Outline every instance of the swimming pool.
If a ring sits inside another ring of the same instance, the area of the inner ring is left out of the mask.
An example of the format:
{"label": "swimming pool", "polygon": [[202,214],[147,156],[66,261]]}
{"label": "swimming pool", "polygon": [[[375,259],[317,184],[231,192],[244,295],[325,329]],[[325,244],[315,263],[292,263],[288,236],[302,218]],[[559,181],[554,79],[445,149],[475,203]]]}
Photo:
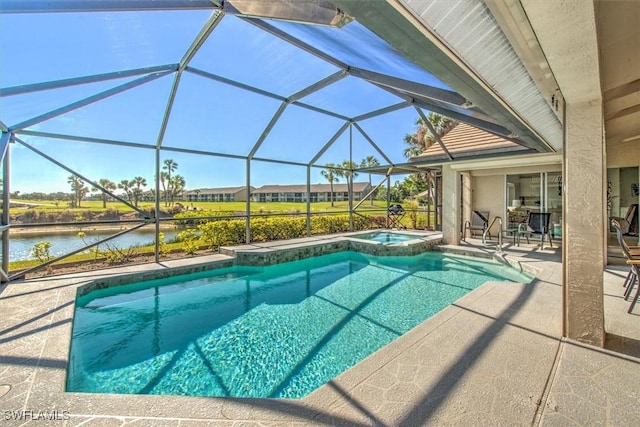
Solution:
{"label": "swimming pool", "polygon": [[77,298],[66,391],[82,392],[288,398],[301,398],[308,394],[488,280],[530,281],[529,277],[498,263],[439,253],[430,253],[409,257],[378,257],[347,251],[265,267],[234,267],[97,290]]}
{"label": "swimming pool", "polygon": [[351,237],[359,239],[368,240],[372,241],[379,242],[386,245],[406,242],[408,241],[415,240],[420,238],[420,236],[407,234],[403,234],[383,231],[374,231],[376,232],[371,232],[353,235]]}

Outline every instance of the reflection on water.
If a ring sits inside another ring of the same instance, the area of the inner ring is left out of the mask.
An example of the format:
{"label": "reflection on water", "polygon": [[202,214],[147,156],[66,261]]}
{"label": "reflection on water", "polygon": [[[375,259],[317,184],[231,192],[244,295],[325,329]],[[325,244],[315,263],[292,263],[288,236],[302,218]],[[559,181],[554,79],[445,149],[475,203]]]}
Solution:
{"label": "reflection on water", "polygon": [[[57,257],[72,252],[90,244],[118,233],[120,230],[102,233],[87,232],[84,241],[78,237],[77,233],[47,234],[43,234],[35,236],[29,236],[11,235],[9,249],[9,261],[16,261],[27,260],[33,258],[30,253],[31,249],[36,244],[43,241],[47,241],[51,242],[50,255]],[[155,236],[153,230],[137,230],[123,235],[109,241],[108,244],[113,247],[122,248],[150,245],[155,243]],[[165,242],[171,242],[177,235],[179,231],[163,231],[165,238]],[[106,249],[106,244],[101,244],[100,249]]]}

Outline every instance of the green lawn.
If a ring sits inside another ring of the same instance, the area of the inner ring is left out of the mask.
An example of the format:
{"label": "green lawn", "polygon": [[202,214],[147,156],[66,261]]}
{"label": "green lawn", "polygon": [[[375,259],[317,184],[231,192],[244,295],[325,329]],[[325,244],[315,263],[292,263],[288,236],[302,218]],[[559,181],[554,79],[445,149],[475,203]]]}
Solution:
{"label": "green lawn", "polygon": [[[107,202],[106,210],[103,205],[102,201],[82,201],[81,207],[72,209],[67,207],[67,202],[57,202],[50,200],[26,200],[16,199],[11,201],[33,205],[33,207],[11,207],[11,214],[18,214],[30,210],[53,212],[65,211],[78,212],[87,211],[100,212],[113,208],[121,213],[133,212],[132,208],[120,202]],[[307,207],[305,202],[251,202],[251,213],[285,213],[306,212]],[[200,210],[208,210],[220,212],[246,212],[246,202],[181,202],[185,207]],[[348,202],[334,202],[333,208],[330,202],[319,202],[311,203],[311,212],[315,213],[322,212],[333,212],[348,211]],[[374,201],[373,208],[369,201],[364,201],[357,210],[386,209],[386,201]],[[143,210],[154,209],[156,205],[152,202],[140,202],[138,208]],[[162,201],[160,205],[161,210],[168,209]]]}

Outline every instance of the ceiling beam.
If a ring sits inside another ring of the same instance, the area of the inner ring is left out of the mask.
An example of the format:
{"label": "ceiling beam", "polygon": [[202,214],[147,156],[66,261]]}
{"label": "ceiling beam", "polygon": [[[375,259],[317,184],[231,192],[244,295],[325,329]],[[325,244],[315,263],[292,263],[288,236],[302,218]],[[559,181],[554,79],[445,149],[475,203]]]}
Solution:
{"label": "ceiling beam", "polygon": [[349,72],[352,76],[361,78],[369,82],[405,92],[413,93],[422,96],[458,106],[463,105],[468,101],[456,92],[406,80],[390,76],[383,74],[354,67],[350,67]]}
{"label": "ceiling beam", "polygon": [[609,114],[605,117],[605,121],[609,122],[609,121],[625,117],[626,116],[640,112],[640,104],[638,104]]}
{"label": "ceiling beam", "polygon": [[636,80],[608,90],[603,93],[603,101],[607,102],[630,95],[635,93],[640,92],[640,79]]}

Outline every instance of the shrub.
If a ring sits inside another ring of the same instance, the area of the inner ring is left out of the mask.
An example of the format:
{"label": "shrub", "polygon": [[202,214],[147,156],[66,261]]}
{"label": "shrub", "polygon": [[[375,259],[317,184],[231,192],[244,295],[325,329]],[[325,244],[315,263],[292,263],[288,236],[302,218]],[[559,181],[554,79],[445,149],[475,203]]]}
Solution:
{"label": "shrub", "polygon": [[200,210],[196,211],[187,211],[178,213],[172,217],[176,220],[176,225],[189,226],[195,226],[217,220],[214,218],[228,215],[222,212],[217,211],[205,210]]}
{"label": "shrub", "polygon": [[106,219],[119,219],[120,215],[118,210],[113,208],[109,208],[104,211],[103,216]]}
{"label": "shrub", "polygon": [[[45,211],[39,211],[37,216],[36,222],[39,223],[45,223],[49,222],[49,218],[50,218],[49,214]],[[54,222],[55,220],[55,215],[54,217]]]}
{"label": "shrub", "polygon": [[167,244],[165,240],[165,234],[161,232],[158,235],[158,252],[159,256],[164,256],[168,255],[169,250]]}
{"label": "shrub", "polygon": [[109,264],[121,264],[126,263],[132,261],[135,254],[134,249],[130,247],[125,249],[119,248],[116,246],[105,243],[107,248],[104,252],[106,259]]}
{"label": "shrub", "polygon": [[[101,255],[101,251],[100,250],[99,245],[97,245],[90,248],[89,249],[89,253],[93,253],[94,255],[94,260],[95,260]],[[92,243],[88,243],[85,239],[87,235],[83,232],[81,231],[77,233],[77,235],[83,242],[86,246],[87,246]]]}
{"label": "shrub", "polygon": [[71,222],[75,220],[75,214],[71,211],[66,210],[59,213],[57,221],[62,222]]}
{"label": "shrub", "polygon": [[298,238],[306,235],[306,219],[303,217],[273,217],[269,218],[257,218],[251,219],[251,241],[261,242],[277,240]]}
{"label": "shrub", "polygon": [[[315,235],[318,234],[330,234],[344,232],[349,232],[349,214],[341,214],[339,215],[331,215],[315,216],[311,218],[311,234]],[[369,220],[365,217],[357,215],[353,215],[353,230],[355,231],[364,230],[369,228]]]}
{"label": "shrub", "polygon": [[421,215],[419,215],[417,219],[417,224],[416,228],[419,229],[426,229],[427,227],[427,215],[425,214]]}
{"label": "shrub", "polygon": [[198,246],[197,242],[199,238],[197,234],[195,229],[188,229],[181,232],[177,234],[177,240],[182,243],[182,246],[185,252],[189,255],[193,255],[197,250]]}
{"label": "shrub", "polygon": [[52,244],[50,241],[42,241],[37,243],[31,248],[30,253],[32,257],[36,258],[42,262],[46,262],[53,258],[50,253],[50,251]]}
{"label": "shrub", "polygon": [[31,210],[24,212],[19,218],[22,223],[27,224],[32,223],[36,223],[37,221],[38,216],[38,212]]}
{"label": "shrub", "polygon": [[408,218],[409,218],[411,226],[411,228],[416,229],[417,229],[418,221],[418,215],[419,207],[418,202],[414,201],[410,201],[404,206],[406,206],[405,210],[406,210]]}
{"label": "shrub", "polygon": [[370,215],[368,216],[369,226],[371,228],[385,228],[387,225],[387,216],[385,215]]}
{"label": "shrub", "polygon": [[243,243],[245,240],[245,220],[221,220],[219,221],[211,221],[197,226],[201,234],[201,240],[214,251],[224,245],[233,245]]}
{"label": "shrub", "polygon": [[[271,217],[251,218],[251,242],[262,242],[298,238],[307,236],[306,217],[302,216],[275,216]],[[245,219],[225,219],[205,222],[198,225],[201,240],[212,250],[216,251],[220,246],[241,244],[245,242],[246,232]],[[339,215],[311,216],[311,235],[329,234],[349,231],[349,215],[343,214]],[[369,229],[371,222],[368,217],[353,215],[353,227],[354,231]]]}

